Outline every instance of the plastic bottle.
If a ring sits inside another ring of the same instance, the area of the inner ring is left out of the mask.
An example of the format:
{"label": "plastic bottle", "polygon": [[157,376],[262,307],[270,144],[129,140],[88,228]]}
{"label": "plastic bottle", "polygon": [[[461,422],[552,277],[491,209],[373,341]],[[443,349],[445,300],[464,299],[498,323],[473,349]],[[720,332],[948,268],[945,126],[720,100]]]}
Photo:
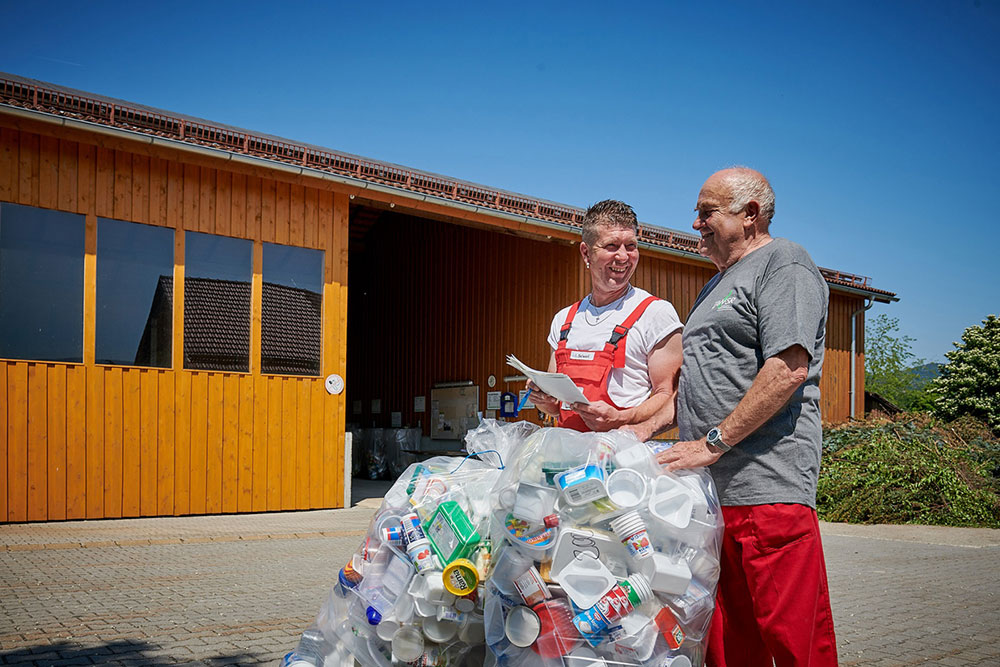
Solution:
{"label": "plastic bottle", "polygon": [[396,603],[397,599],[403,594],[413,574],[413,567],[408,558],[390,545],[384,545],[372,565],[372,576],[366,576],[358,589],[360,595],[367,602],[366,617],[370,625],[378,625]]}

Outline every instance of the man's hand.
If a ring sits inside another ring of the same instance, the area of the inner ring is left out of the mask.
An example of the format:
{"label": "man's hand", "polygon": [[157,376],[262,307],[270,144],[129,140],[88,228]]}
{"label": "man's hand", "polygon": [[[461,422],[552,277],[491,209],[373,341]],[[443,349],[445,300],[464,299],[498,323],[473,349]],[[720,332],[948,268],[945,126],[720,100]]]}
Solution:
{"label": "man's hand", "polygon": [[618,410],[604,401],[596,401],[588,404],[582,403],[573,403],[571,407],[591,430],[597,432],[605,432],[619,427],[627,423],[629,411]]}
{"label": "man's hand", "polygon": [[560,402],[540,389],[530,380],[528,380],[526,387],[531,390],[531,394],[530,399],[537,409],[546,414],[557,417],[559,416]]}
{"label": "man's hand", "polygon": [[722,452],[713,452],[708,446],[705,437],[699,440],[678,442],[666,450],[657,455],[657,461],[669,472],[683,469],[707,466],[717,461],[721,456]]}

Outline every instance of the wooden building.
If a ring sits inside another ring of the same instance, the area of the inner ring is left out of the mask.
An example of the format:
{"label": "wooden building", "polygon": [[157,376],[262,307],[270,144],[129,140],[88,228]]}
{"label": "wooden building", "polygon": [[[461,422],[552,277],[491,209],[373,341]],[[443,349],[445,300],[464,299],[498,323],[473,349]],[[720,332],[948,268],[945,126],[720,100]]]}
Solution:
{"label": "wooden building", "polygon": [[[467,380],[479,386],[483,411],[490,375],[498,379],[494,390],[518,391],[524,383],[505,381],[507,352],[539,368],[549,359],[544,336],[553,312],[589,291],[576,249],[583,210],[0,73],[0,520],[25,521],[266,511],[344,506],[345,422],[389,426],[394,412],[403,424],[430,426],[414,401],[442,381]],[[824,270],[832,291],[822,392],[825,420],[840,421],[851,415],[852,317],[855,322],[854,404],[863,410],[863,305],[896,298],[862,277]],[[691,235],[646,227],[635,284],[672,301],[683,318],[714,268],[695,253]],[[328,390],[325,379],[334,374],[345,380],[346,391]],[[546,290],[530,289],[528,279],[548,285]]]}

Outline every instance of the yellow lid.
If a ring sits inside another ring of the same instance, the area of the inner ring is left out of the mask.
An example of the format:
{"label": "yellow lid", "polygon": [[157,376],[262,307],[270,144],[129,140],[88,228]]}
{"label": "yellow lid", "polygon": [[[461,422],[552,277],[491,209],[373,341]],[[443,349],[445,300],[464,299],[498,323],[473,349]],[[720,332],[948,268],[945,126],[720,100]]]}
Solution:
{"label": "yellow lid", "polygon": [[456,596],[465,596],[471,593],[476,589],[479,579],[475,564],[470,560],[463,558],[459,558],[448,564],[443,571],[443,581],[445,589]]}

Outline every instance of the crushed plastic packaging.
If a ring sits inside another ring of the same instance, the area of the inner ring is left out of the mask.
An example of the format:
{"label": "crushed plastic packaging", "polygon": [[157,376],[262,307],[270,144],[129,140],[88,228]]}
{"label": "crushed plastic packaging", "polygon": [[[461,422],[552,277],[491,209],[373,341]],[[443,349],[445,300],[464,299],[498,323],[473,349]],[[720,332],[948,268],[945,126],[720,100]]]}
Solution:
{"label": "crushed plastic packaging", "polygon": [[467,457],[438,457],[409,465],[397,478],[371,522],[365,539],[337,576],[316,620],[282,665],[349,665],[352,658],[365,667],[498,665],[687,667],[703,665],[705,636],[713,613],[722,522],[713,481],[705,469],[666,474],[655,462],[654,450],[663,444],[638,442],[629,432],[587,433],[486,420],[466,436]]}

